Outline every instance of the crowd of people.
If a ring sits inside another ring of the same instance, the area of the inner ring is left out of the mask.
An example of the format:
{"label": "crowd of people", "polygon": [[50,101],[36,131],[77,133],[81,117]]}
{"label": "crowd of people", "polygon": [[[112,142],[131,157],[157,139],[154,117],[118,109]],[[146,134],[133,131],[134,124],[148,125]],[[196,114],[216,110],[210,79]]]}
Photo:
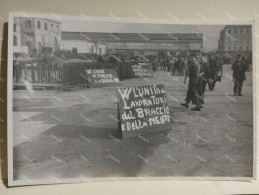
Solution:
{"label": "crowd of people", "polygon": [[[191,110],[198,111],[202,108],[205,101],[204,95],[207,85],[209,90],[213,91],[215,87],[217,81],[221,81],[221,77],[223,76],[223,66],[225,63],[232,64],[234,87],[233,89],[234,95],[242,96],[242,91],[243,83],[246,78],[245,72],[249,70],[249,64],[251,64],[251,58],[248,58],[239,54],[235,58],[231,58],[227,63],[226,60],[226,56],[215,53],[204,54],[200,53],[193,54],[187,55],[182,54],[178,55],[149,55],[151,56],[138,55],[112,54],[100,56],[98,55],[86,55],[78,54],[76,51],[72,52],[61,52],[56,53],[50,56],[51,58],[56,59],[78,58],[86,60],[90,62],[97,62],[113,64],[119,62],[130,62],[130,64],[144,62],[152,64],[152,70],[160,70],[169,72],[171,76],[184,76],[184,84],[186,84],[187,78],[189,78],[187,94],[186,95],[185,102],[180,104],[188,109],[190,102],[196,106]],[[44,61],[45,57],[40,58]],[[51,60],[45,59],[46,62]]]}
{"label": "crowd of people", "polygon": [[198,111],[202,108],[205,101],[204,95],[207,86],[210,91],[214,90],[217,81],[221,81],[221,77],[223,76],[223,65],[227,63],[228,64],[232,64],[231,68],[233,72],[233,76],[234,86],[233,91],[235,96],[242,96],[242,88],[244,80],[246,80],[245,72],[249,70],[249,64],[251,64],[251,59],[246,56],[237,55],[236,58],[230,57],[226,60],[226,56],[221,54],[213,53],[205,54],[198,53],[194,54],[173,56],[175,55],[168,56],[166,55],[150,56],[136,56],[132,57],[128,56],[121,56],[117,57],[122,61],[140,62],[149,62],[153,65],[153,70],[161,70],[169,72],[171,76],[184,76],[184,84],[186,84],[187,78],[189,78],[187,94],[186,95],[185,102],[180,104],[188,109],[190,102],[196,106],[191,110]]}
{"label": "crowd of people", "polygon": [[202,108],[205,101],[204,95],[207,86],[210,91],[214,90],[217,81],[221,81],[221,77],[223,76],[223,66],[225,63],[231,63],[232,65],[234,86],[233,91],[235,96],[242,96],[242,89],[243,83],[246,78],[245,72],[249,70],[249,65],[251,62],[248,57],[244,56],[243,57],[239,54],[234,58],[232,58],[227,62],[225,57],[226,56],[214,53],[206,54],[197,53],[197,54],[186,55],[170,56],[165,55],[161,56],[119,56],[113,55],[108,58],[107,62],[111,62],[119,60],[121,61],[140,62],[149,62],[153,65],[153,70],[161,70],[169,72],[171,76],[184,76],[184,84],[186,84],[187,78],[189,78],[187,94],[186,95],[185,102],[180,104],[188,109],[190,102],[196,106],[191,110],[198,111]]}

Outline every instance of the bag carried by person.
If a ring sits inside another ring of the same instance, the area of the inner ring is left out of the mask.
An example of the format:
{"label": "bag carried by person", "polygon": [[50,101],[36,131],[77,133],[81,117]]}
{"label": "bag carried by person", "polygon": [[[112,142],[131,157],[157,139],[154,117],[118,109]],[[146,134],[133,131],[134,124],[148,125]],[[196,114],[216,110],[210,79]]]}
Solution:
{"label": "bag carried by person", "polygon": [[221,82],[221,76],[217,76],[216,81]]}

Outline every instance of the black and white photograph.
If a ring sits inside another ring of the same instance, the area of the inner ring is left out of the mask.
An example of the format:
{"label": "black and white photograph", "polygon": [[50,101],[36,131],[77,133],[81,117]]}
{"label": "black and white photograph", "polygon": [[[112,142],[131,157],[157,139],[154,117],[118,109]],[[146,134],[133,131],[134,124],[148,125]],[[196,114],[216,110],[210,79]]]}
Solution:
{"label": "black and white photograph", "polygon": [[255,110],[254,105],[253,26],[252,22],[178,22],[167,20],[104,18],[93,18],[85,16],[66,16],[51,14],[38,14],[14,12],[9,15],[8,60],[8,180],[10,186],[39,184],[102,181],[139,180],[247,180],[255,178]]}

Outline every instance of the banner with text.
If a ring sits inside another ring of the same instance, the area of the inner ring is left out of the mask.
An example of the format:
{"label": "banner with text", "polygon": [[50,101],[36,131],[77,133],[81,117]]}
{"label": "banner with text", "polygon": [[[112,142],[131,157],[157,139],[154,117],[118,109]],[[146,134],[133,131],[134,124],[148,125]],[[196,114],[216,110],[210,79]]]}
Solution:
{"label": "banner with text", "polygon": [[89,83],[90,87],[100,87],[119,83],[119,81],[117,73],[115,69],[86,69],[86,77]]}
{"label": "banner with text", "polygon": [[152,85],[150,86],[133,87],[125,88],[121,88],[117,90],[119,103],[119,128],[122,132],[122,137],[131,137],[142,134],[168,129],[170,128],[170,117],[169,110],[166,93],[164,85]]}
{"label": "banner with text", "polygon": [[138,63],[140,64],[130,65],[130,78],[143,77],[151,77],[152,75],[152,65],[149,63]]}

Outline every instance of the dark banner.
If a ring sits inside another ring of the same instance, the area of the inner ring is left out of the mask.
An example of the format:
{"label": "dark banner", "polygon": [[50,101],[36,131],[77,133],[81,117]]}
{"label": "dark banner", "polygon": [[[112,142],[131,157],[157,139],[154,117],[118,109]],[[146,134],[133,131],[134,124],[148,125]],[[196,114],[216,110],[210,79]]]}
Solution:
{"label": "dark banner", "polygon": [[115,69],[86,69],[86,73],[87,79],[89,83],[90,87],[100,87],[115,84],[119,83],[119,81],[117,73]]}
{"label": "dark banner", "polygon": [[130,78],[143,77],[151,77],[152,75],[152,65],[149,63],[138,63],[140,64],[130,65]]}
{"label": "dark banner", "polygon": [[121,88],[117,90],[119,102],[119,118],[120,122],[119,124],[119,128],[122,132],[122,137],[130,137],[141,134],[158,131],[170,128],[170,117],[169,110],[166,93],[164,85],[153,85],[147,86],[124,88]]}

